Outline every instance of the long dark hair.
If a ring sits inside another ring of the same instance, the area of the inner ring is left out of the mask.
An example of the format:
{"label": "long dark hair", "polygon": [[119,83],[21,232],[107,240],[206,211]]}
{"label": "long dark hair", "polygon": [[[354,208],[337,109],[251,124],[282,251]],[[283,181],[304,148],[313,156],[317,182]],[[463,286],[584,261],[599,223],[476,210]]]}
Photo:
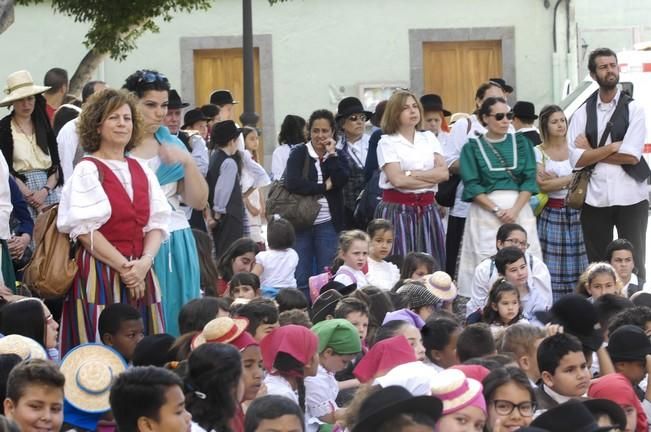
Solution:
{"label": "long dark hair", "polygon": [[217,265],[217,269],[221,278],[228,282],[233,277],[232,264],[234,259],[247,253],[257,254],[259,250],[257,244],[249,238],[240,238],[231,244],[231,245],[224,253],[219,260]]}
{"label": "long dark hair", "polygon": [[483,394],[487,403],[490,403],[497,389],[502,386],[510,382],[513,382],[520,387],[528,391],[532,402],[536,402],[535,393],[526,374],[520,369],[520,368],[509,366],[511,367],[499,368],[494,370],[487,375],[482,382],[483,386]]}
{"label": "long dark hair", "polygon": [[286,144],[290,145],[299,144],[305,142],[305,130],[306,122],[304,118],[296,115],[287,115],[283,121],[280,132],[278,136],[278,143],[281,145]]}
{"label": "long dark hair", "polygon": [[138,98],[142,98],[147,91],[169,91],[171,87],[169,82],[166,76],[154,70],[142,69],[133,73],[126,78],[123,88],[131,92],[135,93]]}
{"label": "long dark hair", "polygon": [[234,417],[237,408],[236,391],[242,373],[241,356],[237,349],[230,345],[209,343],[200,346],[192,352],[188,360],[188,372],[185,381],[187,409],[192,415],[194,421],[207,431],[213,430],[219,432],[225,431],[230,432],[229,422]]}
{"label": "long dark hair", "polygon": [[194,229],[192,230],[195,240],[199,259],[200,277],[200,284],[206,296],[215,296],[216,292],[215,288],[219,274],[216,264],[214,260],[212,251],[213,247],[213,242],[209,235],[201,230]]}
{"label": "long dark hair", "polygon": [[502,320],[497,311],[492,308],[493,304],[497,305],[504,293],[514,292],[518,298],[519,308],[519,313],[508,323],[505,325],[510,325],[519,321],[522,317],[523,310],[518,289],[503,278],[499,278],[494,284],[491,289],[485,306],[483,312],[483,318],[486,323],[491,324],[496,323],[503,324]]}
{"label": "long dark hair", "polygon": [[296,382],[300,408],[305,412],[305,396],[304,373],[304,367],[307,366],[289,354],[280,351],[276,356],[273,366],[279,375],[284,377],[287,379],[294,379]]}
{"label": "long dark hair", "polygon": [[559,112],[563,113],[562,108],[557,105],[547,105],[542,108],[540,112],[539,119],[540,131],[544,142],[547,140],[549,135],[548,128],[550,118],[554,113]]}
{"label": "long dark hair", "polygon": [[3,335],[18,334],[32,339],[36,341],[45,348],[46,327],[46,323],[43,306],[40,300],[36,299],[25,299],[4,305],[0,310],[0,331]]}

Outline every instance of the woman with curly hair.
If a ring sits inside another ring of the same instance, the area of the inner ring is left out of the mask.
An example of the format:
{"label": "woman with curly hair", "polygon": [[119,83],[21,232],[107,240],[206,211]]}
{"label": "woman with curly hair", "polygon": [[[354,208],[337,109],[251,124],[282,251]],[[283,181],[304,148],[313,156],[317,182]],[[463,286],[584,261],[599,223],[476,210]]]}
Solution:
{"label": "woman with curly hair", "polygon": [[77,256],[78,272],[64,301],[61,325],[61,348],[62,354],[82,343],[97,341],[99,315],[106,306],[115,303],[129,303],[140,311],[147,334],[161,333],[165,331],[162,313],[160,288],[152,268],[154,259],[162,242],[168,235],[170,208],[154,173],[147,167],[127,155],[138,140],[142,130],[142,122],[136,107],[137,101],[126,92],[108,89],[91,96],[80,117],[78,128],[81,146],[87,154],[76,166],[71,177],[63,187],[57,222],[58,229],[78,241],[81,247]]}

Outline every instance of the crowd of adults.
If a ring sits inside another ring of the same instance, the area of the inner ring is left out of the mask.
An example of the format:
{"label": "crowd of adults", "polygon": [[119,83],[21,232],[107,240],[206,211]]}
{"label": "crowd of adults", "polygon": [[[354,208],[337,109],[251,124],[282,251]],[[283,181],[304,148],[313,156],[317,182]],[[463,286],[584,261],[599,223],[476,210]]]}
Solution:
{"label": "crowd of adults", "polygon": [[[590,53],[588,68],[599,89],[568,119],[560,106],[546,105],[537,114],[533,103],[513,100],[514,89],[501,78],[489,78],[476,89],[474,113],[451,113],[438,95],[398,90],[369,112],[355,96],[341,99],[335,112],[319,108],[307,116],[287,115],[282,124],[268,174],[262,166],[260,136],[254,124],[241,127],[232,117],[236,101],[229,90],[214,90],[205,106],[190,107],[160,71],[141,69],[128,76],[119,90],[101,81],[86,82],[80,99],[68,93],[68,73],[59,67],[48,71],[41,87],[25,69],[11,74],[0,105],[11,110],[0,122],[0,367],[1,429],[22,431],[117,430],[121,432],[388,431],[649,431],[651,422],[651,293],[645,285],[645,246],[648,211],[648,167],[642,155],[646,134],[644,107],[620,89],[617,55],[605,47]],[[77,270],[57,297],[27,276],[36,262],[50,264],[71,263]],[[47,243],[51,232],[74,245],[68,258]]]}

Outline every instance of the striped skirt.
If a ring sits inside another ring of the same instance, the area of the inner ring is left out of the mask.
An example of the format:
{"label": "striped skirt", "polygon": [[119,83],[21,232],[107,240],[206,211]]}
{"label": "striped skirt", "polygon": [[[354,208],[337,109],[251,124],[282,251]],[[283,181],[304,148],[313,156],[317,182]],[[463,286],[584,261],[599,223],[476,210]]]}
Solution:
{"label": "striped skirt", "polygon": [[[26,181],[25,185],[32,191],[39,191],[45,186],[48,178],[46,170],[31,170],[20,173],[26,177]],[[58,190],[56,188],[50,191],[44,202],[44,205],[51,205],[59,202],[60,198]],[[34,221],[39,213],[31,206],[27,206]]]}
{"label": "striped skirt", "polygon": [[387,202],[381,200],[376,209],[375,217],[389,220],[394,228],[394,240],[392,254],[405,256],[410,252],[423,252],[432,255],[437,263],[435,270],[445,267],[445,237],[444,228],[438,210],[434,204],[423,206],[416,206]]}
{"label": "striped skirt", "polygon": [[150,335],[165,332],[160,290],[158,281],[153,271],[149,272],[145,279],[146,287],[145,296],[137,301],[130,296],[130,290],[122,283],[118,272],[102,262],[95,259],[92,255],[82,248],[77,257],[77,261],[79,268],[72,285],[64,301],[60,329],[60,348],[62,356],[77,345],[89,342],[102,342],[98,330],[98,322],[100,314],[107,306],[116,303],[125,303],[130,304],[139,310],[143,321],[145,334]]}
{"label": "striped skirt", "polygon": [[548,268],[551,276],[553,298],[554,302],[561,297],[574,291],[577,282],[581,274],[588,265],[588,260],[580,220],[580,211],[569,207],[555,208],[547,206],[538,217],[537,224],[538,233],[542,250],[544,261]]}

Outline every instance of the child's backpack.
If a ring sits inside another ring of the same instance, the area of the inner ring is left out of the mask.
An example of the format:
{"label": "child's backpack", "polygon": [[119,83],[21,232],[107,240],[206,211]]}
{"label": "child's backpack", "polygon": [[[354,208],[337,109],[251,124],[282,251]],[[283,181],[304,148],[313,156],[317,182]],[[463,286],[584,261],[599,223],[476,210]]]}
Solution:
{"label": "child's backpack", "polygon": [[353,273],[349,270],[345,268],[340,268],[334,275],[330,267],[326,267],[324,273],[319,274],[309,277],[308,284],[310,295],[311,300],[312,304],[321,293],[321,289],[335,277],[337,273],[342,272],[340,273],[345,274],[352,279],[355,279]]}

